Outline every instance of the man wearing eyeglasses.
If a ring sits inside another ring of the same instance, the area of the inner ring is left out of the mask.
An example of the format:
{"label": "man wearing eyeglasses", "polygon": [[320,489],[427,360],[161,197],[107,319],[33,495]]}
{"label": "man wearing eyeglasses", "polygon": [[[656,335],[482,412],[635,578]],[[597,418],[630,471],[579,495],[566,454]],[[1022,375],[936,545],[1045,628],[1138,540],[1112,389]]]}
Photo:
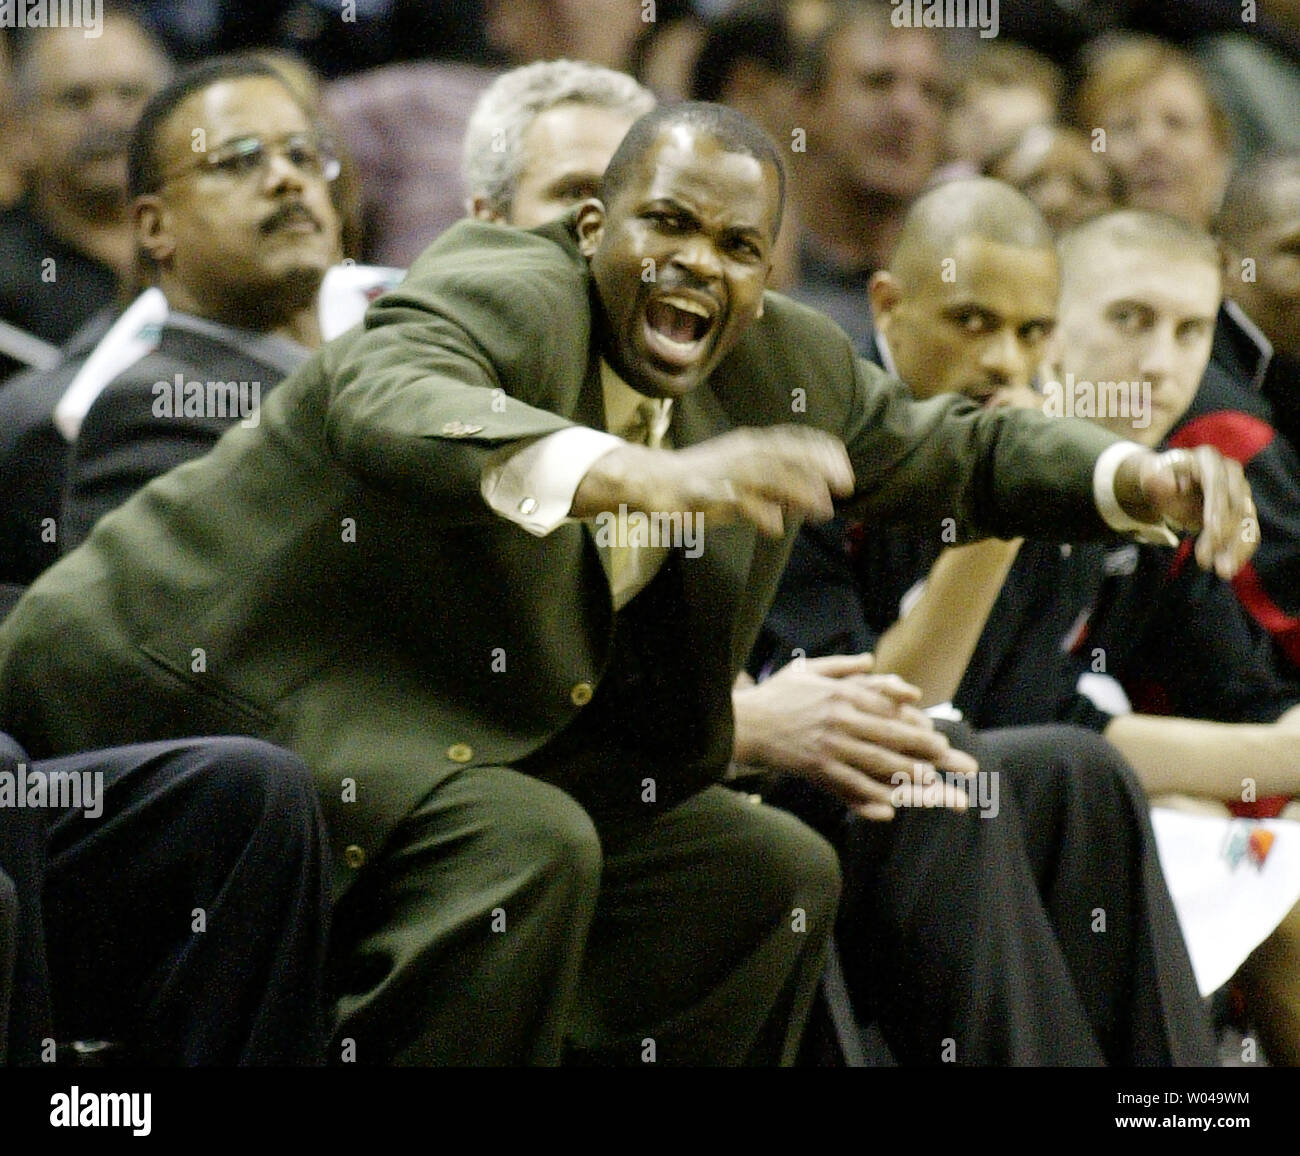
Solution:
{"label": "man wearing eyeglasses", "polygon": [[86,414],[73,447],[58,539],[64,551],[78,544],[98,520],[155,476],[208,451],[232,424],[256,425],[263,396],[321,344],[316,299],[326,269],[340,259],[340,221],[329,192],[340,165],[305,109],[273,69],[256,61],[226,58],[184,73],[148,103],[134,131],[128,153],[128,177],[138,256],[165,297],[169,314],[156,350],[129,367],[102,392]]}

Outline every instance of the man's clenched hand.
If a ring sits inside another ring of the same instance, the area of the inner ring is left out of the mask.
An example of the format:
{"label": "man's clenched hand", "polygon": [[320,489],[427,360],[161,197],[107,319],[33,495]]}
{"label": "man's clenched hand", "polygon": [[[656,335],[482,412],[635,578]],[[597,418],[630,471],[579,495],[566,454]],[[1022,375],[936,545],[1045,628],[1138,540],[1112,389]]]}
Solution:
{"label": "man's clenched hand", "polygon": [[850,496],[853,488],[853,473],[843,442],[824,431],[789,425],[754,429],[739,429],[679,451],[653,450],[631,444],[614,449],[597,460],[579,484],[570,513],[575,518],[585,518],[626,505],[629,509],[653,513],[697,512],[718,523],[745,517],[770,537],[783,534],[787,516],[823,521],[833,514],[833,498]]}
{"label": "man's clenched hand", "polygon": [[1133,518],[1156,523],[1163,518],[1177,528],[1200,531],[1194,550],[1198,564],[1226,579],[1233,577],[1257,550],[1259,539],[1258,520],[1249,485],[1240,464],[1206,445],[1190,449],[1136,453],[1120,464],[1115,477],[1115,495],[1121,507]]}

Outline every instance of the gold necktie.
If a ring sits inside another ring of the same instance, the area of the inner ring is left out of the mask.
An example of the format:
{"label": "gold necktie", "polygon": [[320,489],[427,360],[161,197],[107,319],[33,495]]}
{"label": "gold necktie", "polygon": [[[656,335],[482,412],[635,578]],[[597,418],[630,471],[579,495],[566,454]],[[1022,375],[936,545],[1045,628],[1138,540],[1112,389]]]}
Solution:
{"label": "gold necktie", "polygon": [[[668,545],[641,541],[636,526],[638,519],[619,516],[612,523],[612,539],[607,547],[612,597],[616,608],[621,608],[654,577],[667,554]],[[663,443],[669,423],[668,407],[662,403],[647,399],[638,404],[632,416],[616,434],[629,442],[658,449]]]}
{"label": "gold necktie", "polygon": [[663,404],[648,399],[638,404],[631,418],[616,435],[631,443],[645,445],[652,449],[661,447],[668,424]]}

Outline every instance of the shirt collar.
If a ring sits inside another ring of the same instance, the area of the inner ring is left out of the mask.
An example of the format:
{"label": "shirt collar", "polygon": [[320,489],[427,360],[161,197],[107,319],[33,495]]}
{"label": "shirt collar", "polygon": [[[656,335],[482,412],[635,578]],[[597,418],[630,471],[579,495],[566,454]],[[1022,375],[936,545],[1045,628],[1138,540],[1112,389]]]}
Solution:
{"label": "shirt collar", "polygon": [[1225,298],[1222,303],[1222,309],[1240,333],[1255,349],[1258,355],[1252,373],[1252,386],[1257,392],[1261,389],[1265,375],[1274,353],[1272,343],[1235,301]]}

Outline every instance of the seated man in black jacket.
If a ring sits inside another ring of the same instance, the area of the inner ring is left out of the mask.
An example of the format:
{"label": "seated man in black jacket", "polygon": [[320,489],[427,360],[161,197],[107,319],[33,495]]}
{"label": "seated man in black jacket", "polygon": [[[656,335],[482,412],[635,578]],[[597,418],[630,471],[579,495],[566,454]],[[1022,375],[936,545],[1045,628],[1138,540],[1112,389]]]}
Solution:
{"label": "seated man in black jacket", "polygon": [[[325,271],[340,258],[340,221],[328,191],[339,165],[308,111],[274,70],[255,60],[218,60],[185,72],[151,101],[132,134],[128,173],[138,248],[170,307],[158,347],[109,383],[85,415],[73,449],[59,538],[63,552],[76,547],[103,514],[121,504],[147,481],[209,450],[234,423],[256,424],[262,397],[321,344],[316,299]],[[202,133],[205,149],[193,151],[194,133]]]}

